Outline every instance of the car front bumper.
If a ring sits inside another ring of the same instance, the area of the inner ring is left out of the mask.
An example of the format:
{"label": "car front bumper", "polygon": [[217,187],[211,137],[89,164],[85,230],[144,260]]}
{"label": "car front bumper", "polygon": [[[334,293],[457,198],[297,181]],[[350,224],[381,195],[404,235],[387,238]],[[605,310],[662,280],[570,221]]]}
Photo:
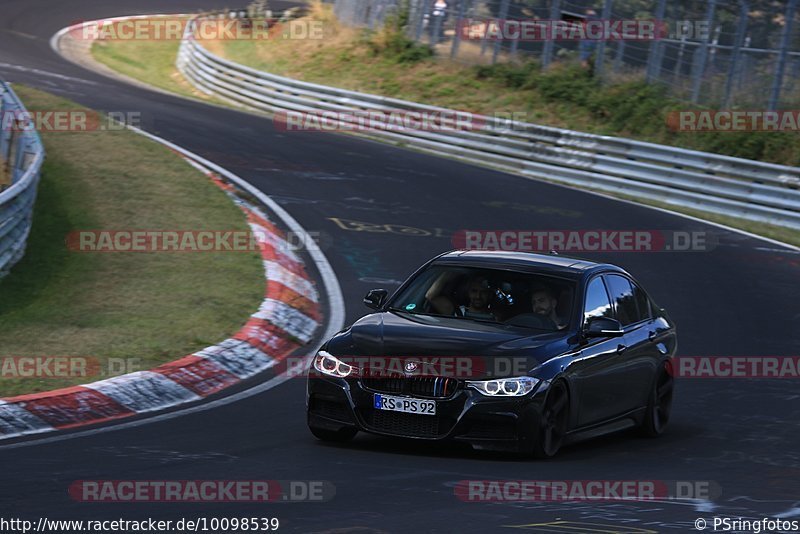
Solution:
{"label": "car front bumper", "polygon": [[359,379],[341,379],[324,376],[309,376],[307,389],[308,425],[333,431],[348,427],[379,435],[426,440],[455,440],[467,442],[475,449],[526,452],[531,450],[538,435],[545,388],[541,382],[529,395],[521,397],[487,397],[472,389],[461,386],[448,398],[436,398],[436,415],[411,414],[374,409],[374,397],[375,393],[403,397],[408,395],[367,389]]}

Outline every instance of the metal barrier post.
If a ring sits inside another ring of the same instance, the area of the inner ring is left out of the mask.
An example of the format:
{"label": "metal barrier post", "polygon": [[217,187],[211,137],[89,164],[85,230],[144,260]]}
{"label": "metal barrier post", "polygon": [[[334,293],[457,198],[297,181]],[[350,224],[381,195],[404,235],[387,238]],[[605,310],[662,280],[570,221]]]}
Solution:
{"label": "metal barrier post", "polygon": [[[695,67],[691,98],[692,103],[698,103],[703,79],[704,77],[708,52],[709,40],[710,36],[706,35],[699,50],[698,61]],[[710,28],[712,27],[716,5],[716,0],[708,0],[708,7],[706,15],[707,27]]]}
{"label": "metal barrier post", "polygon": [[[510,0],[502,0],[500,8],[498,17],[501,30],[506,24],[506,20],[508,16],[508,12],[509,8]],[[497,39],[494,44],[492,59],[492,64],[496,64],[503,42],[504,42],[503,35],[504,32],[501,31],[501,38]]]}
{"label": "metal barrier post", "polygon": [[[602,81],[604,74],[605,59],[606,39],[602,39],[598,44],[596,54],[594,68],[594,75],[597,79]],[[613,0],[605,0],[601,16],[604,21],[608,21],[611,15]]]}
{"label": "metal barrier post", "polygon": [[774,77],[768,105],[768,110],[775,110],[778,104],[784,75],[789,45],[790,45],[792,27],[798,0],[789,0],[786,11],[785,22],[781,38],[780,50]]}
{"label": "metal barrier post", "polygon": [[[549,38],[545,40],[542,55],[542,69],[547,69],[552,61],[553,50],[554,48],[554,44],[553,39]],[[550,15],[550,24],[554,24],[554,21],[559,20],[561,15],[560,0],[552,0]]]}
{"label": "metal barrier post", "polygon": [[744,43],[747,28],[749,8],[747,0],[740,0],[740,11],[735,38],[731,54],[722,104],[722,108],[727,108],[730,104],[733,83],[736,76],[736,70],[739,65],[741,57],[741,49]]}
{"label": "metal barrier post", "polygon": [[450,56],[454,60],[458,55],[459,49],[462,37],[462,31],[469,31],[468,25],[465,29],[466,20],[465,22],[465,17],[467,9],[467,3],[471,0],[458,0],[458,7],[456,23],[456,28]]}
{"label": "metal barrier post", "polygon": [[[651,83],[654,77],[656,78],[660,77],[661,63],[661,52],[662,46],[660,38],[656,38],[651,44],[649,52],[646,74],[646,79],[647,83]],[[664,20],[666,5],[666,0],[659,0],[657,5],[655,17],[657,24],[662,25],[664,24]]]}

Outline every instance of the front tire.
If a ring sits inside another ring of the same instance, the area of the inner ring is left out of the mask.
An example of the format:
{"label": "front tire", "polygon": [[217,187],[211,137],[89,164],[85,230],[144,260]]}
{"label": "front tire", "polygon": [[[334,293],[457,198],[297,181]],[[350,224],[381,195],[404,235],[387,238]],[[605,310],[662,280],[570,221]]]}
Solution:
{"label": "front tire", "polygon": [[569,408],[569,396],[565,383],[559,380],[552,385],[547,395],[542,412],[539,434],[533,449],[533,455],[537,458],[544,459],[553,457],[558,453],[565,439],[568,424]]}
{"label": "front tire", "polygon": [[674,386],[674,381],[671,362],[667,360],[662,363],[656,376],[646,410],[645,416],[640,429],[642,434],[647,437],[657,437],[663,434],[669,421],[671,410]]}

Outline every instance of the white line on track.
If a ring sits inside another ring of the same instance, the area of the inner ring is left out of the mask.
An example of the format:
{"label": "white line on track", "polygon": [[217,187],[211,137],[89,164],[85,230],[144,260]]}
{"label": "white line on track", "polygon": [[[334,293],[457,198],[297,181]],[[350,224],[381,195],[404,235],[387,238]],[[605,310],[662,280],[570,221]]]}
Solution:
{"label": "white line on track", "polygon": [[93,85],[98,85],[97,82],[69,76],[47,71],[3,62],[0,62],[0,69],[7,69],[30,73],[38,75],[50,77]]}

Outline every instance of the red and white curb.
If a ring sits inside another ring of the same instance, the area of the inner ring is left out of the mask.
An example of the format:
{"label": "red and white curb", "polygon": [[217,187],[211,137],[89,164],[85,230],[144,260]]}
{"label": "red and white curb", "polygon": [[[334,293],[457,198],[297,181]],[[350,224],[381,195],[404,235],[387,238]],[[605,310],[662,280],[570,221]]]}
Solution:
{"label": "red and white curb", "polygon": [[[236,194],[236,186],[222,179],[222,174],[253,194],[252,187],[231,174],[215,172],[212,168],[222,169],[174,145],[137,129],[131,129],[167,145],[219,185],[244,212],[251,230],[258,236],[266,277],[265,299],[240,331],[220,343],[151,370],[131,373],[87,384],[45,392],[0,399],[0,440],[25,435],[100,423],[164,409],[199,400],[227,388],[276,365],[299,347],[311,341],[322,320],[317,289],[307,273],[303,262],[264,211]],[[321,252],[312,248],[309,252],[320,270],[335,318],[326,330],[326,335],[342,321],[343,307],[338,284]],[[259,191],[256,196],[291,227],[300,225]]]}

